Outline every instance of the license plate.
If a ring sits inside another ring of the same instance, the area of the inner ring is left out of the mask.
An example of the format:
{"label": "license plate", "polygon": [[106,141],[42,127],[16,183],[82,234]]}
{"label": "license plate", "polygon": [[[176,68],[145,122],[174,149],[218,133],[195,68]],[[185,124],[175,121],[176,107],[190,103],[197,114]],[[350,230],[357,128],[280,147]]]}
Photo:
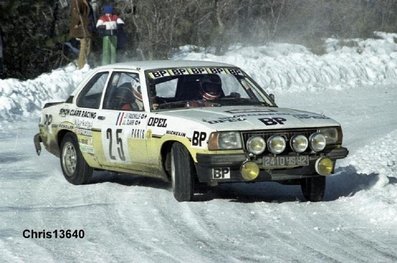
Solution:
{"label": "license plate", "polygon": [[263,160],[263,164],[264,168],[286,168],[290,167],[307,166],[309,165],[309,156],[278,156],[274,157],[273,156],[269,157],[264,157]]}

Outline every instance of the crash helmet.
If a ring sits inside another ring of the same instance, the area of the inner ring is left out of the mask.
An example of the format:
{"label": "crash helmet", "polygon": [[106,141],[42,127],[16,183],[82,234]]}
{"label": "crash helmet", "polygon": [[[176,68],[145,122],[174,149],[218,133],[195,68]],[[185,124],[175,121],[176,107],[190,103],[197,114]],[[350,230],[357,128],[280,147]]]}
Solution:
{"label": "crash helmet", "polygon": [[203,99],[211,101],[211,100],[215,100],[219,98],[222,95],[221,80],[219,76],[214,74],[210,74],[212,75],[204,75],[204,76],[200,81],[200,93]]}
{"label": "crash helmet", "polygon": [[132,92],[134,96],[135,100],[142,102],[142,96],[141,87],[140,83],[136,81],[132,85]]}

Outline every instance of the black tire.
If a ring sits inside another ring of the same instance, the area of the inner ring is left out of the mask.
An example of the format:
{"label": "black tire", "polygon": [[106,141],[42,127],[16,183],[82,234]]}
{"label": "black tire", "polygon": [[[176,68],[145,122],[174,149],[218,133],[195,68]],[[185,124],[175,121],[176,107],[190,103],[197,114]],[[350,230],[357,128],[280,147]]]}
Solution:
{"label": "black tire", "polygon": [[93,170],[86,162],[83,157],[78,145],[77,139],[75,135],[71,133],[67,133],[64,137],[61,143],[61,151],[60,160],[63,174],[67,181],[75,185],[79,185],[88,183],[92,176]]}
{"label": "black tire", "polygon": [[194,196],[194,179],[196,176],[196,170],[194,166],[193,161],[189,153],[185,147],[180,143],[173,143],[171,150],[171,177],[173,193],[176,200],[181,202],[184,201],[192,201]]}
{"label": "black tire", "polygon": [[316,177],[306,178],[301,180],[301,188],[303,195],[307,201],[315,202],[322,201],[324,197],[326,185],[326,177],[322,176],[318,176],[320,177]]}

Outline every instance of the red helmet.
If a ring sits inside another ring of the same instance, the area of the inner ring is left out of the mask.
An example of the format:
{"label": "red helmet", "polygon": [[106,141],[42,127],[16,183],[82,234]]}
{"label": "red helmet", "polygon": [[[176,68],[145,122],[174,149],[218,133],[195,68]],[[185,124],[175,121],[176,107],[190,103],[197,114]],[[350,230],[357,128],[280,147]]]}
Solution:
{"label": "red helmet", "polygon": [[219,76],[214,74],[210,75],[205,75],[200,81],[200,93],[204,100],[215,100],[221,96],[222,95],[221,80]]}

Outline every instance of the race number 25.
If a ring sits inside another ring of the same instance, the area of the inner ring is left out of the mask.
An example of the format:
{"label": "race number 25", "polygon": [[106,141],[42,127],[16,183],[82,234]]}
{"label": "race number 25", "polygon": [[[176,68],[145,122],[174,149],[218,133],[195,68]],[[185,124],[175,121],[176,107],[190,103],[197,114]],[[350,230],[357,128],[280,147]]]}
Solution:
{"label": "race number 25", "polygon": [[[106,132],[106,137],[109,141],[109,156],[111,160],[115,160],[120,159],[121,161],[125,161],[126,160],[124,152],[122,139],[121,135],[122,133],[122,129],[116,129],[115,132],[115,139],[113,136],[113,130],[109,127]],[[114,152],[117,152],[117,157],[115,156]],[[112,149],[115,147],[117,149]]]}

